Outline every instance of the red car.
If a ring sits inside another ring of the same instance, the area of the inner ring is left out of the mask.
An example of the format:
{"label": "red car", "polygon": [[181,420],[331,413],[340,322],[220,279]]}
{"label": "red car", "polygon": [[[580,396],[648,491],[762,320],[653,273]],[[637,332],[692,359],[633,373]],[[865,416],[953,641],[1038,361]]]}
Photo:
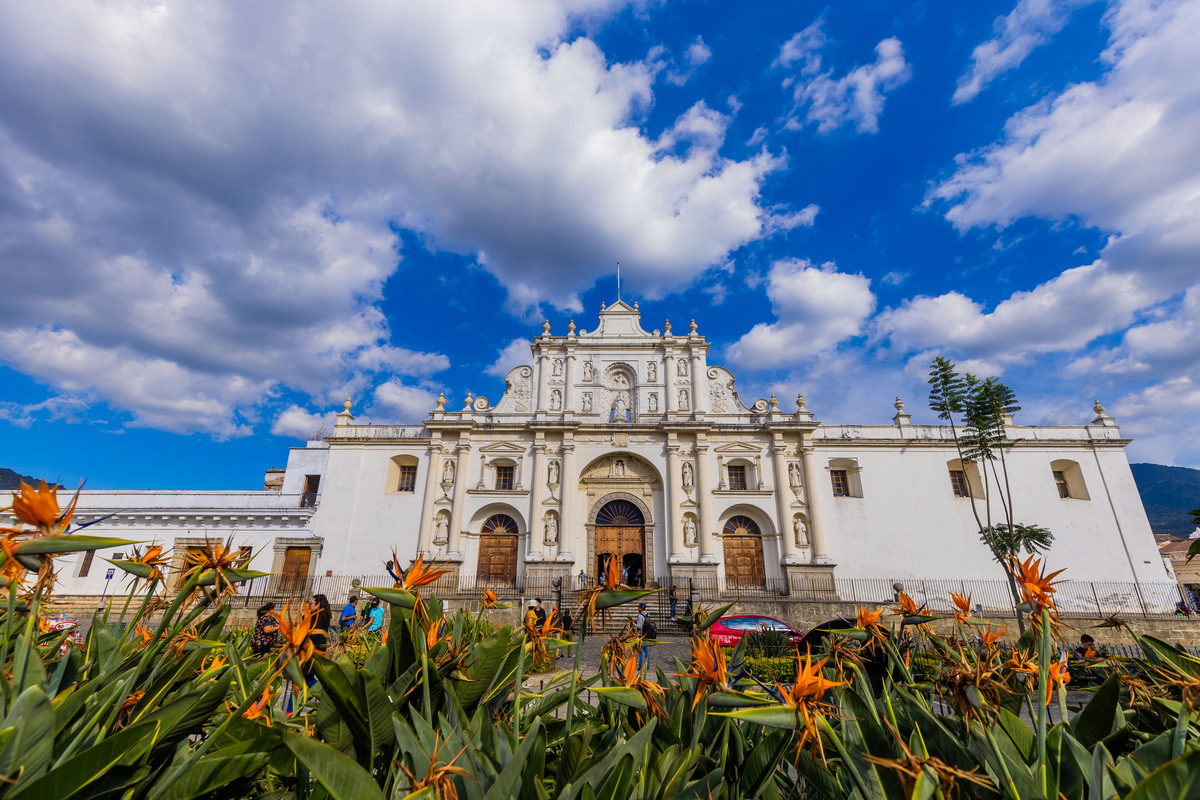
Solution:
{"label": "red car", "polygon": [[793,646],[797,646],[805,634],[790,625],[774,618],[755,615],[724,616],[709,628],[709,637],[721,646],[735,647],[746,632],[776,631],[786,635]]}

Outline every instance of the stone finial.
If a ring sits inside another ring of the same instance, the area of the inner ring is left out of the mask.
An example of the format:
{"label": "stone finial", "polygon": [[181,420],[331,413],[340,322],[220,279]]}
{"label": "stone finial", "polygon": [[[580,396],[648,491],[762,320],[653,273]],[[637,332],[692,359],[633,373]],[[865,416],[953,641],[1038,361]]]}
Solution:
{"label": "stone finial", "polygon": [[351,398],[347,397],[343,404],[343,408],[346,413],[350,413],[353,406]]}
{"label": "stone finial", "polygon": [[473,402],[473,393],[468,392],[465,399],[464,404],[464,410],[469,410]]}
{"label": "stone finial", "polygon": [[603,312],[606,308],[607,307],[605,302],[603,300],[601,303],[601,309],[599,309]]}
{"label": "stone finial", "polygon": [[1104,416],[1106,409],[1100,402],[1097,398],[1094,402],[1093,410],[1097,416]]}
{"label": "stone finial", "polygon": [[671,331],[671,324],[668,318],[664,322],[664,335],[669,335]]}
{"label": "stone finial", "polygon": [[697,325],[696,320],[692,319],[689,325],[689,331],[692,335],[696,334],[697,330]]}
{"label": "stone finial", "polygon": [[796,403],[798,411],[802,412],[807,411],[805,404],[805,399],[802,393],[798,393],[796,397]]}
{"label": "stone finial", "polygon": [[353,404],[351,398],[348,397],[343,404],[343,410],[336,415],[335,422],[335,427],[349,425],[354,418],[351,412]]}
{"label": "stone finial", "polygon": [[896,396],[894,406],[897,412],[904,412],[905,405],[900,396]]}
{"label": "stone finial", "polygon": [[550,335],[551,326],[548,319],[544,321],[542,328],[544,335]]}
{"label": "stone finial", "polygon": [[[771,393],[769,402],[771,410],[776,412],[778,409],[778,403],[775,393]],[[694,328],[694,321],[693,326]]]}
{"label": "stone finial", "polygon": [[812,412],[808,410],[805,404],[805,399],[802,393],[797,393],[796,400],[797,410],[794,416],[795,420],[803,422],[807,421],[810,422],[814,419]]}
{"label": "stone finial", "polygon": [[911,415],[904,412],[905,404],[898,395],[895,400],[894,407],[897,413],[893,416],[893,422],[898,426],[911,424]]}
{"label": "stone finial", "polygon": [[633,305],[633,309],[636,311],[640,310],[638,301],[635,301]]}
{"label": "stone finial", "polygon": [[436,411],[444,411],[446,400],[444,392],[440,392],[437,400]]}
{"label": "stone finial", "polygon": [[1100,425],[1108,427],[1117,427],[1117,423],[1111,416],[1107,415],[1105,408],[1098,399],[1094,403],[1093,410],[1096,415],[1091,424],[1094,425]]}
{"label": "stone finial", "polygon": [[569,323],[568,328],[568,335],[572,336],[575,335],[576,325],[572,319]]}

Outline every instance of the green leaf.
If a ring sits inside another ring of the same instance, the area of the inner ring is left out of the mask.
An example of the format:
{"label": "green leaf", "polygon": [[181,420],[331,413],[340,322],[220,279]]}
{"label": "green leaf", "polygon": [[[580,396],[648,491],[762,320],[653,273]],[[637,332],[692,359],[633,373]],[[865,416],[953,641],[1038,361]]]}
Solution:
{"label": "green leaf", "polygon": [[1100,741],[1113,732],[1120,725],[1117,715],[1119,704],[1121,683],[1119,674],[1114,673],[1105,680],[1095,692],[1089,702],[1075,717],[1071,723],[1073,734],[1080,744],[1090,750]]}
{"label": "green leaf", "polygon": [[12,744],[0,758],[0,775],[12,775],[18,768],[22,768],[21,781],[30,780],[44,774],[51,761],[54,741],[55,719],[51,704],[45,692],[38,686],[30,686],[17,697],[0,728],[17,728],[17,733]]}
{"label": "green leaf", "polygon": [[1193,788],[1200,773],[1200,750],[1189,755],[1171,760],[1152,772],[1127,795],[1123,800],[1189,800],[1198,794]]}
{"label": "green leaf", "polygon": [[777,699],[762,693],[752,693],[728,690],[719,690],[709,693],[706,703],[711,708],[740,708],[772,705],[777,704]]}
{"label": "green leaf", "polygon": [[154,573],[155,567],[150,565],[135,561],[124,560],[104,559],[109,563],[138,578],[147,579]]}
{"label": "green leaf", "polygon": [[135,544],[137,542],[118,538],[71,535],[45,536],[20,542],[13,548],[13,552],[18,555],[60,554],[101,549]]}
{"label": "green leaf", "polygon": [[798,730],[804,725],[803,721],[796,708],[785,705],[773,705],[769,706],[741,709],[730,712],[710,712],[714,716],[729,717],[740,721],[744,721],[767,727],[791,730]]}
{"label": "green leaf", "polygon": [[596,687],[591,689],[604,699],[644,711],[647,707],[647,702],[641,693],[632,688],[620,686],[608,686],[606,687]]}
{"label": "green leaf", "polygon": [[94,744],[33,781],[21,784],[9,797],[14,798],[26,796],[40,800],[63,800],[75,794],[119,763],[129,766],[137,766],[152,745],[159,726],[156,722],[132,726]]}
{"label": "green leaf", "polygon": [[701,621],[697,627],[698,631],[704,631],[708,629],[735,605],[736,605],[736,600],[724,606],[718,608],[711,612]]}
{"label": "green leaf", "polygon": [[[239,583],[271,575],[273,573],[262,572],[253,570],[235,569],[222,569],[223,579],[231,583]],[[216,584],[216,570],[208,570],[201,572],[197,580],[197,586],[211,586]]]}
{"label": "green leaf", "polygon": [[597,597],[595,606],[596,610],[603,610],[635,601],[661,591],[661,589],[652,590],[602,590]]}
{"label": "green leaf", "polygon": [[315,778],[335,800],[383,800],[383,795],[371,774],[354,761],[326,744],[291,733],[283,733],[282,738],[285,745],[305,766]]}
{"label": "green leaf", "polygon": [[415,606],[416,596],[412,593],[406,590],[392,587],[359,587],[359,589],[392,605],[412,610]]}
{"label": "green leaf", "polygon": [[[270,756],[265,749],[229,754],[232,751],[246,749],[242,744],[209,753],[190,768],[174,783],[160,800],[188,800],[212,794],[214,787],[226,788],[234,782],[251,776],[267,765]],[[265,741],[261,739],[243,743],[262,748]]]}

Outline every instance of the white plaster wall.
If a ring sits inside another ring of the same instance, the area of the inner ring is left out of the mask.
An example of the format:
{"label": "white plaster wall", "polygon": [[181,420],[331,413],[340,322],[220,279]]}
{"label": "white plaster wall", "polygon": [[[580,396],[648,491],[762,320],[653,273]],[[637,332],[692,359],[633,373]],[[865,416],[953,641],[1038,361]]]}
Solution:
{"label": "white plaster wall", "polygon": [[[326,471],[330,448],[322,442],[308,447],[290,447],[282,492],[288,494],[301,494],[304,489],[306,475],[324,475]],[[325,481],[323,477],[318,488],[318,497],[325,491]]]}

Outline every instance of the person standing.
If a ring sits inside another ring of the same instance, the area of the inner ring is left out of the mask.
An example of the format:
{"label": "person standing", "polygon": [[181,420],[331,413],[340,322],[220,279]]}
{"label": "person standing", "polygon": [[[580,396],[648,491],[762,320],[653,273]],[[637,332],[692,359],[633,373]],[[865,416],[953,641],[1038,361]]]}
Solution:
{"label": "person standing", "polygon": [[357,620],[357,609],[358,597],[352,594],[348,599],[347,603],[342,609],[339,620],[339,626],[344,629],[354,628]]}
{"label": "person standing", "polygon": [[637,667],[640,671],[647,662],[649,649],[645,643],[646,639],[648,617],[645,603],[639,603],[638,608],[638,612],[634,620],[634,628],[636,633],[642,640],[639,644],[639,648],[637,662]]}
{"label": "person standing", "polygon": [[[328,647],[328,632],[332,623],[332,612],[327,597],[323,594],[314,594],[307,603],[308,610],[313,616],[308,640],[313,644],[319,655],[323,655]],[[310,659],[302,670],[306,685],[310,688],[317,682],[314,666],[314,660]],[[285,710],[290,717],[293,710],[294,691],[287,696]]]}
{"label": "person standing", "polygon": [[534,604],[530,604],[526,613],[523,619],[523,623],[526,628],[530,628],[535,627],[538,623],[537,615]]}
{"label": "person standing", "polygon": [[251,650],[257,655],[263,655],[269,652],[276,644],[279,637],[278,633],[279,629],[278,621],[271,614],[275,607],[274,602],[268,602],[258,608],[256,621],[251,641]]}
{"label": "person standing", "polygon": [[536,618],[536,622],[539,627],[546,621],[547,614],[542,605],[540,598],[535,598],[535,606],[534,606]]}
{"label": "person standing", "polygon": [[677,594],[676,587],[673,583],[670,587],[668,595],[670,610],[670,615],[673,620],[676,617],[677,609]]}
{"label": "person standing", "polygon": [[369,632],[379,632],[382,628],[384,613],[381,605],[378,600],[373,600],[368,610],[367,625],[366,630]]}
{"label": "person standing", "polygon": [[579,579],[580,589],[585,589],[587,586],[587,578],[585,570],[581,569],[578,577]]}

